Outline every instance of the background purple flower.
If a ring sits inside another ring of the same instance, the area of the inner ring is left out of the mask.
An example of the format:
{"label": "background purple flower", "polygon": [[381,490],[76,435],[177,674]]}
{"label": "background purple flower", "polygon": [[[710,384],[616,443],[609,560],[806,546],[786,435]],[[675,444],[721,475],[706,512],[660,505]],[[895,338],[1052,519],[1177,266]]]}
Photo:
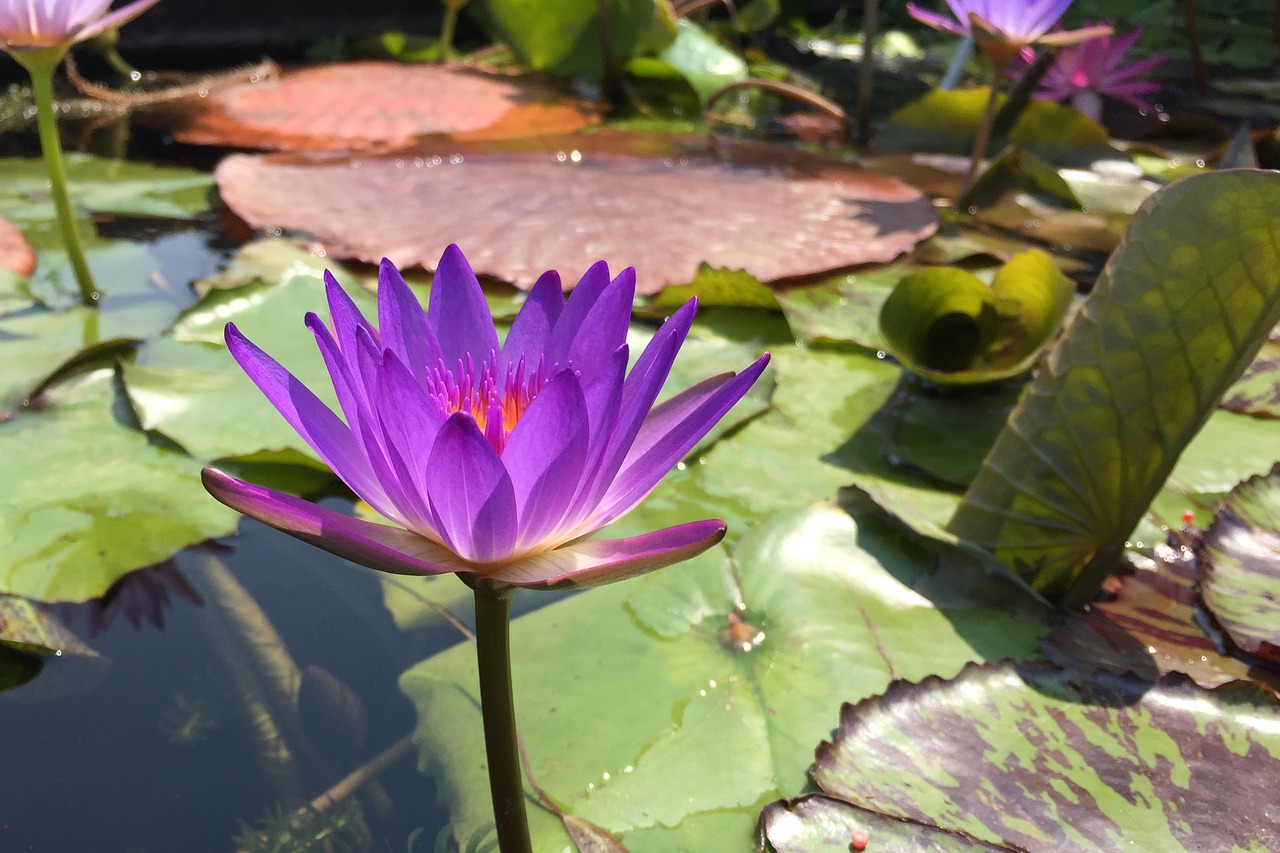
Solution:
{"label": "background purple flower", "polygon": [[1108,96],[1122,100],[1141,110],[1154,110],[1154,106],[1139,97],[1161,90],[1159,84],[1139,78],[1163,63],[1166,56],[1154,55],[1125,66],[1122,61],[1144,31],[1140,28],[1121,36],[1101,36],[1064,49],[1044,77],[1036,97],[1058,100],[1070,100],[1075,108],[1096,121],[1101,120],[1101,97]]}
{"label": "background purple flower", "polygon": [[1070,4],[1072,0],[946,0],[955,19],[919,8],[915,3],[907,3],[908,14],[933,28],[970,38],[1002,67],[1024,46],[1036,43],[1069,44],[1111,32],[1108,26],[1097,26],[1075,31],[1049,33]]}
{"label": "background purple flower", "polygon": [[340,419],[305,386],[229,324],[225,335],[232,354],[281,414],[355,493],[398,527],[370,523],[206,469],[204,479],[209,492],[229,506],[307,541],[375,569],[412,574],[463,572],[514,586],[583,586],[611,582],[691,557],[720,540],[725,526],[718,520],[693,522],[622,540],[583,539],[633,509],[754,383],[768,362],[767,354],[741,373],[712,377],[660,404],[654,404],[692,322],[697,302],[689,301],[661,326],[629,374],[626,339],[636,280],[630,267],[612,279],[603,261],[590,268],[565,302],[558,275],[549,271],[537,280],[501,347],[482,290],[460,250],[452,245],[440,260],[425,315],[396,268],[384,259],[379,274],[377,329],[367,321],[331,276],[325,277],[333,329],[309,313],[305,322],[316,338],[346,420]]}
{"label": "background purple flower", "polygon": [[111,0],[0,0],[0,46],[6,48],[44,48],[70,45],[90,38],[113,26],[118,26],[130,20],[155,4],[159,0],[137,0],[108,14]]}

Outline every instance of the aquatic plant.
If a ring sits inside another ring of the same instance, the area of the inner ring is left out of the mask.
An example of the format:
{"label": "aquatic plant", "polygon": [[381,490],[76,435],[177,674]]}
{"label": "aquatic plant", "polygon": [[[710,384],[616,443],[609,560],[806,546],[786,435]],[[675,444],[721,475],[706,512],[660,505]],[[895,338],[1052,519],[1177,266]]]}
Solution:
{"label": "aquatic plant", "polygon": [[97,294],[76,229],[68,192],[66,170],[58,137],[53,108],[52,75],[72,45],[124,24],[155,4],[159,0],[138,0],[108,14],[111,0],[0,0],[0,48],[8,53],[30,73],[39,136],[49,174],[50,186],[67,253],[73,267],[83,303],[89,306],[96,304]]}
{"label": "aquatic plant", "polygon": [[306,317],[329,371],[346,423],[281,366],[228,323],[225,336],[232,355],[287,421],[353,491],[397,527],[369,522],[205,468],[204,485],[220,502],[296,537],[377,570],[408,574],[457,573],[475,592],[482,703],[495,813],[504,851],[529,849],[513,715],[507,639],[512,589],[586,587],[622,580],[694,556],[721,540],[726,526],[718,520],[695,521],[616,541],[585,538],[629,512],[750,388],[768,363],[767,353],[742,372],[714,376],[654,406],[697,309],[692,299],[662,325],[629,374],[627,336],[636,278],[630,267],[612,279],[604,261],[588,269],[566,302],[557,273],[539,277],[501,346],[482,291],[461,250],[451,245],[439,261],[426,314],[395,267],[384,259],[379,272],[379,329],[370,324],[332,276],[325,274],[332,330],[311,313]]}
{"label": "aquatic plant", "polygon": [[1143,28],[1139,28],[1122,35],[1097,37],[1063,49],[1045,75],[1036,96],[1043,99],[1070,100],[1072,106],[1095,121],[1101,121],[1102,97],[1112,97],[1124,101],[1140,110],[1153,110],[1154,106],[1139,97],[1159,91],[1160,85],[1148,80],[1138,79],[1163,63],[1167,57],[1161,54],[1150,56],[1133,63],[1121,64],[1125,57],[1142,34]]}

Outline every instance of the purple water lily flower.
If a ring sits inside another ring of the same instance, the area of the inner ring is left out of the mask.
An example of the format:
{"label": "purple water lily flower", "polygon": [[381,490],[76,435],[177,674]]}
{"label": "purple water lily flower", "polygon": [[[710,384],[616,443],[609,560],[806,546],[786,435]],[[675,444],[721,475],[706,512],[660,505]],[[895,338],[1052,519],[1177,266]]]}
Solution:
{"label": "purple water lily flower", "polygon": [[1058,100],[1070,100],[1075,108],[1096,121],[1101,121],[1101,97],[1108,96],[1122,100],[1141,110],[1155,110],[1154,106],[1139,98],[1160,90],[1160,84],[1138,78],[1165,62],[1165,55],[1154,55],[1127,65],[1121,64],[1126,55],[1140,37],[1144,29],[1139,28],[1122,36],[1101,36],[1064,49],[1042,79],[1037,98]]}
{"label": "purple water lily flower", "polygon": [[922,9],[914,3],[907,3],[908,14],[921,22],[936,29],[971,38],[998,66],[1003,67],[1025,46],[1032,44],[1071,44],[1110,33],[1109,26],[1096,26],[1079,30],[1049,33],[1070,4],[1072,0],[946,0],[955,19]]}
{"label": "purple water lily flower", "polygon": [[397,526],[368,522],[205,468],[204,484],[216,498],[240,512],[353,561],[383,571],[410,574],[458,573],[511,586],[549,588],[591,586],[619,580],[694,556],[719,541],[726,528],[720,520],[696,521],[625,539],[591,540],[584,538],[630,511],[748,390],[767,365],[767,354],[743,371],[712,377],[654,406],[697,308],[695,299],[681,307],[658,330],[628,375],[627,333],[636,278],[630,267],[612,279],[604,261],[591,267],[565,301],[558,275],[549,271],[535,283],[501,347],[478,281],[459,248],[451,245],[440,260],[425,314],[394,265],[384,259],[379,272],[378,329],[368,323],[330,274],[325,277],[333,330],[312,313],[305,318],[327,365],[346,423],[294,377],[228,323],[225,336],[232,355],[295,430],[357,495]]}
{"label": "purple water lily flower", "polygon": [[0,0],[0,47],[7,49],[31,49],[63,47],[91,38],[111,27],[122,25],[157,3],[159,0],[137,0],[108,14],[112,0]]}

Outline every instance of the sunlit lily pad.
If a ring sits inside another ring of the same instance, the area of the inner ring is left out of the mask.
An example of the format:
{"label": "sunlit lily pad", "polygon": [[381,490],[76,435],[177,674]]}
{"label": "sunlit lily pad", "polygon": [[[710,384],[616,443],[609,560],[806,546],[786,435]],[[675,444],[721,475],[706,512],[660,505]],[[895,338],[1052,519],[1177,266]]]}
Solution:
{"label": "sunlit lily pad", "polygon": [[760,835],[776,853],[848,853],[860,850],[873,850],[877,853],[921,853],[925,851],[946,851],[950,853],[976,853],[980,851],[1008,851],[1005,847],[986,844],[956,832],[951,832],[926,824],[889,817],[856,807],[842,800],[818,794],[808,794],[768,804],[761,814]]}
{"label": "sunlit lily pad", "polygon": [[[102,158],[80,153],[68,153],[66,157],[70,194],[76,207],[98,213],[183,219],[192,217],[209,209],[213,183],[209,173],[186,168],[153,166],[148,164]],[[49,194],[47,168],[40,158],[0,158],[0,173],[6,177],[0,185],[0,210],[20,225],[54,219],[53,202]]]}
{"label": "sunlit lily pad", "polygon": [[972,274],[958,268],[932,267],[902,279],[880,309],[880,328],[889,350],[910,370],[938,384],[969,384],[994,381],[1026,372],[1057,333],[1075,292],[1073,284],[1045,253],[1033,250],[1016,255],[998,270],[989,287]]}
{"label": "sunlit lily pad", "polygon": [[46,601],[80,601],[102,595],[112,583],[129,571],[164,560],[185,546],[233,532],[237,516],[210,499],[199,486],[199,461],[151,443],[144,433],[116,420],[118,402],[111,372],[102,370],[52,391],[41,407],[23,411],[0,425],[0,481],[6,485],[0,508],[0,592]]}
{"label": "sunlit lily pad", "polygon": [[272,78],[230,86],[166,107],[163,119],[178,140],[194,144],[274,150],[343,150],[405,147],[430,134],[448,134],[457,137],[497,138],[571,132],[598,120],[598,112],[588,104],[559,96],[545,83],[437,65],[366,61],[306,68]]}
{"label": "sunlit lily pad", "polygon": [[827,158],[762,144],[671,137],[622,131],[504,143],[441,145],[380,157],[314,159],[231,155],[218,166],[217,179],[225,204],[253,228],[279,228],[311,234],[331,256],[375,262],[386,256],[400,266],[433,266],[448,243],[462,245],[477,272],[528,288],[546,268],[559,269],[569,285],[591,264],[604,257],[614,266],[635,265],[642,295],[695,280],[700,264],[744,270],[765,283],[891,259],[935,231],[937,221],[928,198],[899,181]]}
{"label": "sunlit lily pad", "polygon": [[807,344],[830,342],[854,343],[872,351],[882,351],[886,346],[877,321],[885,300],[901,280],[919,269],[917,265],[905,259],[893,263],[837,275],[823,281],[778,289],[774,295],[797,338]]}
{"label": "sunlit lily pad", "polygon": [[[556,603],[517,620],[513,626],[517,711],[534,778],[564,808],[614,833],[633,851],[748,849],[760,803],[773,795],[799,792],[815,741],[828,732],[841,696],[876,694],[895,677],[918,679],[930,673],[954,674],[966,660],[1030,654],[1040,628],[993,608],[938,609],[911,588],[932,567],[873,524],[864,527],[836,507],[819,506],[782,514],[742,538],[729,570],[716,550],[686,565]],[[459,840],[491,819],[475,694],[474,649],[466,644],[415,666],[401,678],[402,689],[418,704],[420,761],[438,779]],[[535,813],[535,850],[563,850],[564,832],[547,814]],[[702,506],[666,504],[663,514],[698,512]],[[646,505],[632,523],[658,522]]]}
{"label": "sunlit lily pad", "polygon": [[1265,476],[1253,477],[1233,489],[1219,510],[1197,549],[1201,574],[1201,588],[1206,606],[1236,645],[1245,651],[1271,658],[1280,658],[1280,462]]}
{"label": "sunlit lily pad", "polygon": [[949,526],[953,533],[991,550],[1050,598],[1081,603],[1090,600],[1104,577],[1114,569],[1127,538],[1164,483],[1184,449],[1280,319],[1280,174],[1243,170],[1193,176],[1164,189],[1147,201],[1088,299],[1015,410]]}
{"label": "sunlit lily pad", "polygon": [[17,596],[0,594],[0,644],[17,650],[40,653],[63,654],[87,657],[99,657],[98,652],[88,646],[60,622],[58,618],[38,605]]}
{"label": "sunlit lily pad", "polygon": [[1207,691],[1178,675],[1156,682],[1104,673],[1085,678],[1044,666],[1002,666],[971,666],[950,682],[931,677],[918,684],[898,681],[881,697],[844,706],[836,739],[819,747],[812,775],[826,794],[886,815],[919,821],[985,841],[1027,850],[1111,851],[1121,849],[1172,851],[1213,849],[1268,850],[1280,845],[1280,824],[1271,815],[1274,790],[1280,782],[1280,710],[1270,692],[1237,684]]}

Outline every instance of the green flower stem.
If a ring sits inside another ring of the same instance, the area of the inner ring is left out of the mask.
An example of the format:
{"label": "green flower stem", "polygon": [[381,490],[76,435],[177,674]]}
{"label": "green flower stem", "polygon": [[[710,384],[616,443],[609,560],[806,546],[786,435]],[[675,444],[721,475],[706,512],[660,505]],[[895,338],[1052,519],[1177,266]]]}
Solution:
{"label": "green flower stem", "polygon": [[445,8],[438,42],[440,59],[446,61],[455,57],[453,44],[457,21],[462,7],[466,4],[467,0],[445,0],[444,4]]}
{"label": "green flower stem", "polygon": [[38,132],[49,176],[50,188],[66,250],[74,271],[83,305],[96,308],[98,302],[98,292],[94,284],[80,241],[70,201],[66,168],[59,141],[54,111],[52,80],[54,71],[61,60],[64,51],[54,48],[15,52],[15,57],[28,71],[31,77],[36,110]]}
{"label": "green flower stem", "polygon": [[513,700],[509,638],[510,589],[493,589],[481,583],[475,587],[476,637],[482,713],[491,792],[500,853],[531,853],[532,849],[527,819]]}
{"label": "green flower stem", "polygon": [[990,140],[999,102],[999,84],[1001,77],[1001,68],[993,63],[990,86],[990,93],[978,131],[967,172],[961,190],[957,196],[957,201],[966,197],[973,188],[978,174],[978,170]]}

